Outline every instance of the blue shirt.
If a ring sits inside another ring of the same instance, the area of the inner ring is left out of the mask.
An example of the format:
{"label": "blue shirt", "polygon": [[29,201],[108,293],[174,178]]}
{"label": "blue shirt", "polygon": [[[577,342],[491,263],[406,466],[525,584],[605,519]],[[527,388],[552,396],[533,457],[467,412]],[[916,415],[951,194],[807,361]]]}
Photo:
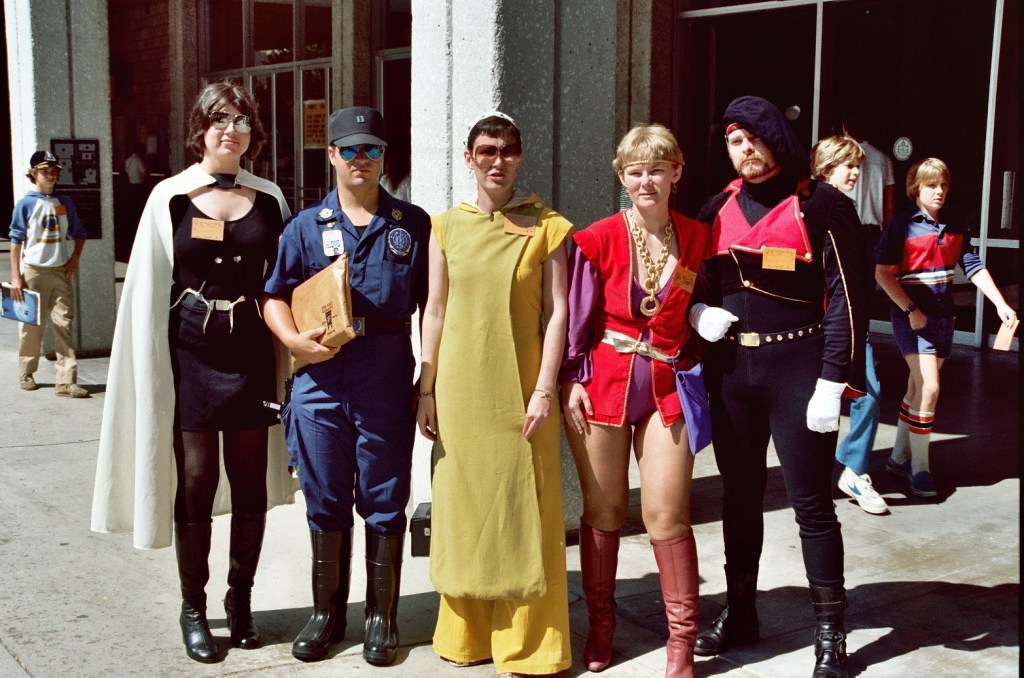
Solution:
{"label": "blue shirt", "polygon": [[323,201],[299,212],[286,222],[279,244],[277,261],[264,289],[265,294],[290,301],[293,289],[331,264],[338,256],[325,252],[326,245],[339,237],[349,259],[352,311],[354,316],[377,317],[410,317],[417,307],[425,305],[427,290],[427,256],[431,219],[419,206],[396,199],[381,189],[377,212],[360,236],[352,222],[340,209],[336,191],[332,191]]}

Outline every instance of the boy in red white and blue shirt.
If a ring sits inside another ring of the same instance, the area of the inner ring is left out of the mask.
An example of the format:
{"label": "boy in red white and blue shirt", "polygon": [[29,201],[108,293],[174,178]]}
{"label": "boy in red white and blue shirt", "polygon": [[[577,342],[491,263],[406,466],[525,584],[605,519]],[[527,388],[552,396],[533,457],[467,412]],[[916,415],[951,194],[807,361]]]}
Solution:
{"label": "boy in red white and blue shirt", "polygon": [[939,219],[939,212],[948,194],[950,179],[948,167],[938,158],[928,158],[914,164],[909,170],[906,183],[907,196],[915,202],[915,207],[899,215],[886,225],[876,252],[876,280],[892,301],[891,314],[894,338],[910,369],[907,391],[901,406],[895,443],[886,467],[889,472],[909,479],[911,492],[918,497],[932,497],[938,495],[929,470],[929,442],[939,390],[939,372],[944,361],[951,353],[954,325],[953,280],[955,266],[959,263],[968,279],[993,303],[1002,322],[1012,326],[1017,314],[1006,302],[980,258],[970,246],[970,238],[965,229],[943,224]]}
{"label": "boy in red white and blue shirt", "polygon": [[[19,354],[20,385],[23,390],[34,391],[37,387],[33,374],[37,370],[46,316],[50,315],[54,331],[56,359],[55,392],[58,397],[89,398],[89,392],[77,384],[77,362],[71,336],[71,329],[74,313],[72,279],[77,271],[87,232],[79,219],[71,198],[54,194],[62,167],[50,151],[38,150],[31,157],[27,178],[35,185],[18,202],[14,209],[10,229],[11,297],[17,301],[23,300],[23,288],[39,292],[40,325],[22,323],[20,329]],[[73,247],[69,247],[68,239],[73,241]]]}

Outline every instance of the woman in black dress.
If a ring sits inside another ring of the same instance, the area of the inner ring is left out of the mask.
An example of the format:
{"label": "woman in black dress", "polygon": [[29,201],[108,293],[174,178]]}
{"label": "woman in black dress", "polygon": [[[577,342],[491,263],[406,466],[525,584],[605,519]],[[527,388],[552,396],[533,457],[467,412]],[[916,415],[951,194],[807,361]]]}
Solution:
{"label": "woman in black dress", "polygon": [[205,614],[212,512],[220,475],[221,448],[230,489],[232,513],[228,591],[224,601],[233,646],[249,649],[259,647],[260,635],[252,619],[250,596],[265,529],[267,502],[268,427],[276,422],[276,416],[261,403],[276,400],[274,351],[270,335],[259,314],[258,305],[266,271],[272,267],[285,213],[278,188],[240,170],[240,160],[254,158],[266,138],[251,93],[232,83],[214,83],[203,89],[190,115],[189,146],[199,157],[198,168],[210,178],[209,184],[170,198],[168,206],[173,230],[173,284],[170,293],[169,339],[175,391],[174,454],[178,480],[174,504],[175,538],[183,600],[180,622],[188,656],[200,662],[216,662],[220,657]]}

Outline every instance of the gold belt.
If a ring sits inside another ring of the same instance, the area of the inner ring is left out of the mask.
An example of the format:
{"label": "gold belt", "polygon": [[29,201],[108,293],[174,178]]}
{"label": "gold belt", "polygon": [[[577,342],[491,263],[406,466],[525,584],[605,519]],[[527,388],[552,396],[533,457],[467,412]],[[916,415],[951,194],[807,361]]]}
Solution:
{"label": "gold belt", "polygon": [[619,353],[633,353],[666,363],[670,364],[676,356],[667,354],[645,342],[633,339],[627,335],[612,330],[606,329],[601,343],[609,344]]}

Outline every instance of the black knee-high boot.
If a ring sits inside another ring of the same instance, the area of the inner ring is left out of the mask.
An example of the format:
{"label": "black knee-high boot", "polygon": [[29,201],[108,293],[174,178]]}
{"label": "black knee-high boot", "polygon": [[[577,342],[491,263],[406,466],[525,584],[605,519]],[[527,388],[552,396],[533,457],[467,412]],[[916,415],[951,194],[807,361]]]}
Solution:
{"label": "black knee-high boot", "polygon": [[731,566],[727,564],[725,570],[727,585],[727,605],[709,627],[697,635],[694,651],[697,656],[714,656],[731,648],[754,642],[759,639],[759,624],[756,607],[756,598],[758,566],[746,567]]}
{"label": "black knee-high boot", "polygon": [[213,663],[219,661],[218,647],[209,627],[206,615],[206,598],[205,587],[209,578],[209,558],[212,522],[200,523],[176,523],[175,536],[176,552],[182,596],[181,614],[179,620],[187,655],[194,660],[205,663]]}
{"label": "black knee-high boot", "polygon": [[344,637],[346,618],[345,618],[351,570],[352,530],[330,532],[311,530],[312,556],[312,585],[314,609],[312,616],[293,643],[293,656],[302,661],[318,661],[325,657],[332,643],[338,642]]}
{"label": "black knee-high boot", "polygon": [[224,602],[232,645],[245,649],[256,649],[260,643],[260,633],[253,619],[251,609],[251,592],[260,555],[266,524],[266,513],[233,513],[231,523],[230,560],[227,580],[229,587]]}
{"label": "black knee-high boot", "polygon": [[816,661],[813,678],[847,678],[846,661],[846,635],[844,622],[846,603],[845,589],[840,588],[836,589],[812,586],[810,590],[816,621],[814,648]]}
{"label": "black knee-high boot", "polygon": [[397,619],[397,608],[399,596],[403,542],[405,534],[383,535],[366,528],[366,554],[367,588],[365,612],[366,616],[363,657],[367,662],[377,665],[390,665],[396,660],[399,641]]}

